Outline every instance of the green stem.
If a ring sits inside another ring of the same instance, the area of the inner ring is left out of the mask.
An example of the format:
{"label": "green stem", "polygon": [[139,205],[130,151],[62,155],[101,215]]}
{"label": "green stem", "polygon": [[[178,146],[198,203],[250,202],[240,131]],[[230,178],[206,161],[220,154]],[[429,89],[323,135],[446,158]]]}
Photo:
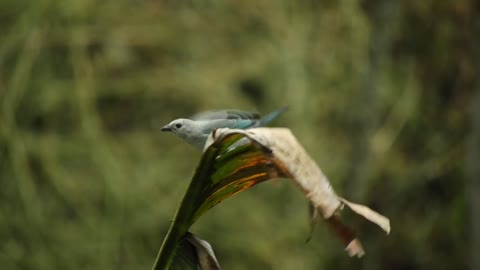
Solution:
{"label": "green stem", "polygon": [[161,270],[168,269],[176,252],[179,243],[184,234],[187,232],[188,226],[182,226],[182,222],[184,225],[186,220],[187,215],[182,214],[181,207],[177,213],[173,222],[172,222],[170,227],[160,249],[153,267],[154,270]]}
{"label": "green stem", "polygon": [[210,161],[210,163],[214,160],[213,156],[216,156],[218,151],[215,147],[210,147],[204,155],[185,194],[181,204],[169,229],[160,249],[153,267],[153,270],[162,270],[169,269],[171,263],[174,257],[180,241],[194,221],[196,212],[199,206],[199,199],[202,199],[202,191],[205,187],[205,178],[208,177],[212,168],[211,164],[203,164]]}

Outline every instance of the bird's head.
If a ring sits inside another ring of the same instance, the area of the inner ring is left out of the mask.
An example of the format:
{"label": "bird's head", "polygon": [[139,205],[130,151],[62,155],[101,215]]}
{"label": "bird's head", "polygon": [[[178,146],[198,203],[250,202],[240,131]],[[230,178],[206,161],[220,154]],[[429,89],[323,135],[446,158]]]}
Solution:
{"label": "bird's head", "polygon": [[188,137],[192,132],[192,120],[180,118],[180,119],[173,120],[173,121],[166,125],[161,128],[161,131],[166,131],[171,132],[178,136],[182,138]]}

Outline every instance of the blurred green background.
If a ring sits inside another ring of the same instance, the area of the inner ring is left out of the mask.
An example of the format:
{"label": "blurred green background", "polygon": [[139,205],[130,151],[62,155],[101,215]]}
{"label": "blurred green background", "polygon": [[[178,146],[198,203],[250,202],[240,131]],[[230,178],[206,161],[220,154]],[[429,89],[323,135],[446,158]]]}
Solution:
{"label": "blurred green background", "polygon": [[0,269],[150,269],[175,211],[187,187],[201,154],[171,134],[160,133],[158,128],[175,118],[186,117],[202,110],[231,108],[266,113],[288,104],[291,109],[273,124],[290,128],[323,169],[340,195],[368,206],[391,218],[392,232],[386,237],[379,228],[360,219],[352,221],[368,253],[362,260],[349,258],[334,235],[320,222],[310,243],[304,243],[309,231],[305,197],[287,180],[269,181],[228,200],[213,209],[192,227],[192,231],[211,243],[224,269],[480,269],[480,14],[477,0],[259,1],[173,1],[131,0],[103,1],[79,0],[49,1],[0,0]]}

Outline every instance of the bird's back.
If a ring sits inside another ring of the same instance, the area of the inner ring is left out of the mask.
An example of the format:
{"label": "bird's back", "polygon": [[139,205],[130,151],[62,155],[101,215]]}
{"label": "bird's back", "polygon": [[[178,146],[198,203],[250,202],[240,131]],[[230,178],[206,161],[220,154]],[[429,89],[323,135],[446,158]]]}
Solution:
{"label": "bird's back", "polygon": [[227,119],[238,120],[256,120],[260,119],[260,115],[257,113],[248,112],[237,110],[217,110],[215,111],[207,111],[199,113],[194,115],[191,119],[196,121],[215,120],[223,119],[223,120]]}
{"label": "bird's back", "polygon": [[248,128],[254,125],[259,120],[227,119],[214,119],[212,120],[199,120],[195,121],[196,124],[201,130],[203,134],[208,134],[214,130],[214,129],[221,128],[244,129]]}

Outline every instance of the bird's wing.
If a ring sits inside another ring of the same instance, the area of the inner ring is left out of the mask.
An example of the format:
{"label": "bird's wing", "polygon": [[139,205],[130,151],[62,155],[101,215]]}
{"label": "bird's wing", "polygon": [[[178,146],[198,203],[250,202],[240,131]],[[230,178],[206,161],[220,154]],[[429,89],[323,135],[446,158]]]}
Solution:
{"label": "bird's wing", "polygon": [[211,120],[204,120],[196,121],[197,125],[201,131],[202,134],[208,134],[213,130],[219,128],[245,129],[255,126],[259,120],[239,119],[213,119]]}
{"label": "bird's wing", "polygon": [[196,121],[217,120],[221,119],[242,120],[249,120],[250,122],[255,121],[260,119],[260,115],[256,113],[247,112],[236,110],[220,110],[216,111],[207,111],[196,114],[195,115],[191,117],[191,119]]}

